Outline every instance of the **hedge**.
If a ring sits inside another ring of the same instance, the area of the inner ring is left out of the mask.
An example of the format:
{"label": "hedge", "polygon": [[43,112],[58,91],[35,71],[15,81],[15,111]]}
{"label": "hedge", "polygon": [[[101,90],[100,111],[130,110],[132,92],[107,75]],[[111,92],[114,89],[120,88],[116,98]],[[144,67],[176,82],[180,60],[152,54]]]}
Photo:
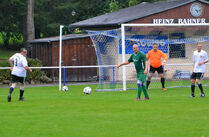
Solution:
{"label": "hedge", "polygon": [[[27,76],[26,81],[28,81],[30,83],[32,81],[41,81],[42,77],[46,77],[46,73],[43,71],[39,69],[33,69],[32,72],[27,72]],[[0,70],[0,82],[3,82],[5,80],[11,80],[11,71],[7,69],[5,70]],[[41,67],[43,66],[41,61],[37,59],[35,59],[27,58],[29,67]],[[10,66],[7,60],[3,61],[0,62],[0,67],[8,67]]]}

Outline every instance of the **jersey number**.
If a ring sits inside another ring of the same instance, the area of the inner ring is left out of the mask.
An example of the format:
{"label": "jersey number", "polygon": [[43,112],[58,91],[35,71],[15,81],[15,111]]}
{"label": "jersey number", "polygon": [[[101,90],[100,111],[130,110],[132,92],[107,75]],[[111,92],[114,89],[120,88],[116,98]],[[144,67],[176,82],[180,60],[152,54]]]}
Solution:
{"label": "jersey number", "polygon": [[18,59],[16,58],[14,63],[16,67],[17,65],[18,67]]}

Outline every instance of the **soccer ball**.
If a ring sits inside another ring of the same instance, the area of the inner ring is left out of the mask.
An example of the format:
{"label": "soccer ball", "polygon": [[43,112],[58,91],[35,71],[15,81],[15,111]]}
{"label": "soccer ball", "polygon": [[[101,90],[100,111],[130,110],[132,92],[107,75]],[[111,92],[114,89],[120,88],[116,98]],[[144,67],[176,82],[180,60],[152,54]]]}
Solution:
{"label": "soccer ball", "polygon": [[89,87],[85,87],[83,91],[84,94],[90,94],[92,91],[93,90]]}
{"label": "soccer ball", "polygon": [[67,86],[63,86],[62,90],[64,91],[68,91],[68,87]]}

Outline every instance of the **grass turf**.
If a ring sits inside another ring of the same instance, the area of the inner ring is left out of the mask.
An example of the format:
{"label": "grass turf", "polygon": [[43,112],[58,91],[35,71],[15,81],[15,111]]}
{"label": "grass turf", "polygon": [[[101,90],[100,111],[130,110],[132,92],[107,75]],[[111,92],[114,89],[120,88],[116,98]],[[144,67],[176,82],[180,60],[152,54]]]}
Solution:
{"label": "grass turf", "polygon": [[[176,88],[165,91],[158,89],[153,89],[149,90],[149,93],[151,100],[141,101],[136,101],[136,90],[130,90],[126,92],[94,92],[90,95],[83,95],[82,90],[86,85],[80,86],[69,86],[69,92],[59,92],[57,87],[27,87],[25,93],[25,97],[28,101],[22,102],[18,101],[19,90],[15,89],[12,98],[12,102],[8,103],[7,100],[8,89],[4,88],[0,88],[0,133],[1,137],[9,137],[13,136],[18,137],[43,137],[55,137],[59,136],[82,137],[131,137],[135,136],[139,137],[205,137],[209,136],[209,106],[208,108],[209,98],[207,92],[205,98],[200,98],[200,93],[198,88],[196,88],[196,98],[189,98],[190,92],[190,88]],[[91,85],[94,91],[96,87],[95,85]],[[208,87],[204,87],[205,91],[209,90]]]}

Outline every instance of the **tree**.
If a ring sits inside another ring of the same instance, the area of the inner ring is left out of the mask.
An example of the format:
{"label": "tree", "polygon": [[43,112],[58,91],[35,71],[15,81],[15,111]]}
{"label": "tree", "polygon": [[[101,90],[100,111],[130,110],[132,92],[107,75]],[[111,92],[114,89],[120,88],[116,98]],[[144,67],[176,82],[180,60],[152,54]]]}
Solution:
{"label": "tree", "polygon": [[17,46],[21,44],[23,37],[22,37],[25,19],[25,0],[1,0],[0,3],[0,34],[2,35],[0,35],[3,41],[3,46],[8,49],[9,48],[17,48],[15,47],[10,46],[13,45]]}
{"label": "tree", "polygon": [[27,30],[26,35],[27,37],[26,36],[26,41],[29,40],[33,40],[35,38],[35,34],[34,21],[34,0],[27,0],[27,19],[26,23],[27,29],[25,30]]}
{"label": "tree", "polygon": [[69,24],[77,21],[77,19],[79,16],[74,17],[72,16],[72,12],[74,9],[77,13],[76,14],[77,16],[78,12],[76,10],[79,5],[81,0],[70,0],[72,1],[66,0],[36,0],[35,3],[35,15],[34,13],[35,19],[35,27],[36,29],[35,34],[36,38],[52,36],[58,35],[59,33],[59,27],[61,24],[64,25],[69,25]]}
{"label": "tree", "polygon": [[[43,37],[54,36],[59,34],[59,26],[60,24],[68,26],[69,24],[90,18],[100,15],[104,14],[110,11],[108,11],[109,7],[109,0],[108,1],[108,2],[103,0],[89,0],[91,1],[83,0],[70,0],[72,1],[66,0],[36,0],[35,3],[34,13],[35,19],[36,38]],[[68,33],[68,29],[64,29],[64,34]],[[75,11],[76,14],[73,16],[71,11]]]}

